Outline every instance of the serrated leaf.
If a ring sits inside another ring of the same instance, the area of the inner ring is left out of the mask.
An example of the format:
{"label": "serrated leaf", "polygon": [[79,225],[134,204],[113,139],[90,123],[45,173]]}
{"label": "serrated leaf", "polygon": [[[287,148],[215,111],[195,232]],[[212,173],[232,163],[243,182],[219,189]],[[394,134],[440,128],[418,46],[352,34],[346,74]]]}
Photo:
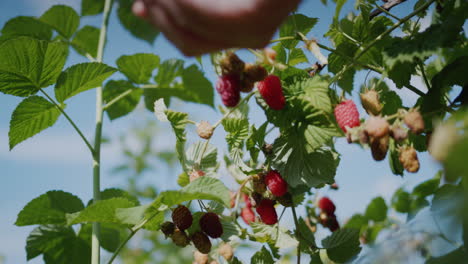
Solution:
{"label": "serrated leaf", "polygon": [[258,222],[254,222],[250,224],[254,232],[254,236],[257,242],[273,244],[276,248],[290,248],[298,246],[298,241],[291,235],[290,230],[282,227],[278,227],[277,225],[268,225]]}
{"label": "serrated leaf", "polygon": [[253,264],[274,264],[274,262],[273,258],[271,254],[265,247],[266,246],[262,246],[262,249],[254,254],[251,259],[250,263]]}
{"label": "serrated leaf", "polygon": [[195,180],[188,185],[178,191],[166,191],[161,193],[156,200],[152,204],[153,207],[159,210],[165,210],[165,209],[187,201],[199,199],[202,200],[213,200],[223,204],[226,207],[228,207],[230,203],[230,199],[229,190],[220,180],[213,178],[204,176],[206,177],[201,177]]}
{"label": "serrated leaf", "polygon": [[124,93],[130,93],[116,102],[106,109],[107,114],[111,120],[124,116],[133,111],[137,106],[143,93],[141,89],[137,88],[127,81],[122,80],[116,81],[112,80],[107,82],[104,88],[103,93],[103,98],[106,103],[112,102],[111,101]]}
{"label": "serrated leaf", "polygon": [[37,18],[25,16],[19,16],[14,18],[13,18],[6,22],[1,32],[2,34],[2,38],[9,39],[21,36],[26,36],[36,38],[42,40],[50,40],[52,36],[52,29],[47,25],[43,23],[39,20]]}
{"label": "serrated leaf", "polygon": [[118,17],[123,27],[127,30],[135,37],[144,40],[149,43],[152,44],[156,38],[160,33],[147,21],[134,15],[132,12],[132,8],[133,0],[119,0],[119,6],[117,12]]}
{"label": "serrated leaf", "polygon": [[322,246],[326,249],[328,257],[332,260],[339,263],[343,263],[347,261],[360,252],[359,231],[356,229],[350,229],[344,228],[336,231],[330,236],[322,240]]}
{"label": "serrated leaf", "polygon": [[120,220],[116,216],[116,210],[119,208],[127,208],[135,206],[135,203],[128,200],[128,199],[121,197],[104,200],[100,200],[90,205],[83,210],[79,212],[71,214],[67,214],[67,224],[70,225],[81,223],[90,223],[94,222],[103,223],[112,223],[119,224]]}
{"label": "serrated leaf", "polygon": [[134,207],[126,208],[117,208],[115,213],[116,217],[119,221],[119,222],[123,224],[136,225],[140,224],[144,220],[146,212],[151,205],[152,204],[146,204],[148,205],[143,205]]}
{"label": "serrated leaf", "polygon": [[97,56],[97,48],[99,39],[100,29],[92,26],[86,25],[77,31],[71,43],[72,45],[78,53],[84,56],[88,54],[94,58],[98,57]]}
{"label": "serrated leaf", "polygon": [[74,34],[78,27],[80,22],[79,16],[74,9],[68,6],[64,5],[54,5],[49,9],[40,17],[40,21],[50,26],[56,30],[59,34],[68,39]]}
{"label": "serrated leaf", "polygon": [[83,264],[90,263],[91,259],[91,248],[85,241],[75,235],[75,233],[71,227],[57,226],[41,226],[34,229],[29,235],[27,239],[26,249],[27,255],[27,260],[30,260],[42,254],[45,263],[70,264]]}
{"label": "serrated leaf", "polygon": [[159,56],[149,53],[137,53],[139,54],[130,55],[126,56],[126,55],[119,57],[116,63],[120,71],[129,78],[129,80],[135,83],[139,84],[143,84],[148,83],[152,75],[152,73],[159,65]]}
{"label": "serrated leaf", "polygon": [[382,221],[386,219],[387,215],[388,208],[386,204],[384,199],[381,197],[375,197],[369,204],[366,209],[365,214],[366,218],[367,218],[374,221]]}
{"label": "serrated leaf", "polygon": [[186,165],[189,169],[193,169],[195,167],[205,172],[205,173],[211,169],[211,170],[217,167],[218,164],[217,159],[217,148],[206,141],[198,141],[189,147],[186,153]]}
{"label": "serrated leaf", "polygon": [[[311,18],[306,16],[302,14],[295,14],[288,17],[285,22],[281,25],[279,35],[280,33],[280,37],[293,36],[297,36],[295,35],[299,32],[305,35],[313,28],[318,21],[318,18]],[[284,40],[280,42],[284,45],[283,46],[289,49],[293,48],[298,44],[299,40]]]}
{"label": "serrated leaf", "polygon": [[55,96],[59,102],[63,102],[67,99],[80,93],[90,89],[95,88],[102,85],[103,81],[112,75],[112,74],[118,70],[102,63],[92,62],[90,63],[83,63],[74,65],[65,70],[60,76],[55,87]]}
{"label": "serrated leaf", "polygon": [[96,15],[102,13],[104,8],[105,0],[82,0],[81,5],[81,15],[83,16]]}
{"label": "serrated leaf", "polygon": [[233,160],[236,165],[243,165],[243,150],[244,144],[249,135],[249,123],[247,119],[237,118],[226,118],[222,123],[224,128],[227,133],[226,140],[230,154],[231,159]]}
{"label": "serrated leaf", "polygon": [[170,59],[161,63],[161,64],[158,70],[158,74],[156,75],[155,80],[158,85],[162,87],[167,87],[173,82],[176,77],[181,76],[183,70],[184,62],[183,60],[175,59]]}
{"label": "serrated leaf", "polygon": [[10,122],[9,141],[10,150],[14,148],[18,144],[31,137],[37,134],[51,126],[56,122],[61,113],[55,106],[55,105],[43,98],[38,96],[32,96],[23,100],[12,113],[12,117]]}
{"label": "serrated leaf", "polygon": [[[138,199],[138,198],[124,190],[116,188],[109,188],[100,192],[100,200],[105,200],[113,198],[119,198],[119,197],[128,199],[130,201],[136,205],[139,205],[140,203]],[[90,199],[87,204],[87,206],[89,206],[93,203],[93,199]]]}
{"label": "serrated leaf", "polygon": [[[100,235],[99,239],[101,247],[109,252],[115,252],[119,246],[121,242],[121,231],[115,226],[108,224],[100,224]],[[78,236],[80,238],[84,241],[91,245],[92,233],[92,224],[86,224],[82,225],[79,231]]]}
{"label": "serrated leaf", "polygon": [[40,89],[55,83],[65,63],[68,53],[68,48],[66,44],[57,42],[48,42],[26,37],[20,37],[3,42],[0,46],[0,92],[17,96],[25,97],[34,94]]}
{"label": "serrated leaf", "polygon": [[205,104],[210,106],[214,106],[214,91],[213,87],[211,83],[204,75],[202,71],[198,69],[197,65],[192,65],[187,68],[185,68],[182,74],[182,78],[184,89],[178,97],[184,100],[198,103]]}
{"label": "serrated leaf", "polygon": [[33,225],[62,224],[66,224],[66,213],[73,213],[81,210],[85,207],[82,202],[78,197],[66,192],[60,191],[50,191],[32,200],[22,209],[18,215],[15,225],[20,226]]}
{"label": "serrated leaf", "polygon": [[307,63],[309,62],[307,58],[302,49],[298,48],[295,48],[291,50],[288,58],[288,64],[292,66],[294,66],[301,63]]}

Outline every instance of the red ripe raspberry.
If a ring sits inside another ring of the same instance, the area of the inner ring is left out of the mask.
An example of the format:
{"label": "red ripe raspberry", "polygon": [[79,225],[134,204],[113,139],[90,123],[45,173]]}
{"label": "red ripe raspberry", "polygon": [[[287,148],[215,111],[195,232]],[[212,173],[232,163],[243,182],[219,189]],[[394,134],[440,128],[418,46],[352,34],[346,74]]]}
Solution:
{"label": "red ripe raspberry", "polygon": [[334,214],[330,216],[327,222],[327,226],[329,229],[329,230],[333,232],[339,229],[340,228],[339,224],[335,215]]}
{"label": "red ripe raspberry", "polygon": [[241,211],[241,216],[245,223],[249,225],[250,225],[251,222],[255,222],[255,214],[253,210],[249,207],[244,207]]}
{"label": "red ripe raspberry", "polygon": [[335,211],[336,208],[333,202],[327,197],[323,197],[319,200],[318,205],[318,207],[324,212],[328,215],[333,215]]}
{"label": "red ripe raspberry", "polygon": [[345,100],[335,107],[334,111],[335,117],[341,129],[346,133],[347,131],[347,127],[352,128],[360,125],[359,114],[359,113],[355,104],[352,100]]}
{"label": "red ripe raspberry", "polygon": [[273,75],[269,75],[262,81],[258,82],[257,87],[259,92],[265,101],[271,108],[275,110],[279,110],[283,109],[286,103],[282,88],[281,81],[277,76]]}
{"label": "red ripe raspberry", "polygon": [[251,200],[250,199],[248,195],[247,194],[243,194],[243,198],[245,202],[246,206],[246,207],[251,208],[252,206]]}
{"label": "red ripe raspberry", "polygon": [[199,223],[200,227],[204,233],[213,238],[220,238],[223,233],[223,228],[219,218],[218,215],[212,212],[207,212],[209,213],[206,213],[200,218]]}
{"label": "red ripe raspberry", "polygon": [[276,211],[274,207],[275,202],[271,200],[267,199],[263,199],[259,204],[256,209],[257,213],[260,215],[262,222],[268,225],[273,225],[277,223],[278,219]]}
{"label": "red ripe raspberry", "polygon": [[273,170],[268,172],[264,179],[266,184],[274,196],[280,197],[287,193],[288,187],[286,182],[281,176],[279,172],[275,170]]}
{"label": "red ripe raspberry", "polygon": [[179,205],[172,213],[172,219],[175,225],[181,230],[185,230],[189,228],[192,224],[193,218],[191,213],[189,209],[183,205]]}
{"label": "red ripe raspberry", "polygon": [[234,107],[239,103],[240,99],[240,78],[238,75],[234,75],[230,74],[231,75],[224,75],[219,78],[216,84],[216,89],[219,94],[220,94],[223,104],[228,107]]}

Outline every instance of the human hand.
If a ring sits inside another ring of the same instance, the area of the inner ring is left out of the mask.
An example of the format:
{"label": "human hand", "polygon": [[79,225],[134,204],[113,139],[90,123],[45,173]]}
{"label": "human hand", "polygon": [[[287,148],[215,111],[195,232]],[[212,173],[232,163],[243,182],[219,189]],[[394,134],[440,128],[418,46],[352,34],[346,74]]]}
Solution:
{"label": "human hand", "polygon": [[137,16],[144,17],[152,23],[186,56],[194,56],[229,48],[262,48],[267,45],[278,27],[292,10],[299,4],[300,0],[136,0],[133,6],[133,11]]}

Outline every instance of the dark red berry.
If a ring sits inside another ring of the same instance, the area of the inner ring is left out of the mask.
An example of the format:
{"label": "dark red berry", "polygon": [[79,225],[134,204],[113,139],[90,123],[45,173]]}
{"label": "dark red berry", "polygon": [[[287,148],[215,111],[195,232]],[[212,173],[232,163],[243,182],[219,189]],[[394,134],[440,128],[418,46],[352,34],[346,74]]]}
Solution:
{"label": "dark red berry", "polygon": [[219,78],[216,84],[216,89],[219,94],[220,94],[223,104],[228,107],[234,107],[239,103],[240,99],[240,79],[239,75],[235,75],[231,74],[229,75],[224,75]]}
{"label": "dark red berry", "polygon": [[274,207],[275,202],[271,200],[267,199],[263,199],[258,205],[256,209],[257,213],[259,214],[262,221],[264,223],[268,225],[273,225],[277,223],[278,219],[276,211]]}
{"label": "dark red berry", "polygon": [[318,207],[324,212],[329,215],[335,214],[334,213],[336,208],[333,202],[327,197],[323,197],[319,200],[318,205]]}
{"label": "dark red berry", "polygon": [[197,232],[196,232],[190,237],[194,245],[198,250],[199,251],[204,254],[208,254],[211,250],[211,243],[207,235],[199,231]]}
{"label": "dark red berry", "polygon": [[270,170],[264,179],[266,184],[274,196],[280,197],[287,193],[288,187],[286,182],[281,176],[279,172],[275,170]]}
{"label": "dark red berry", "polygon": [[205,213],[200,219],[199,222],[200,227],[202,230],[204,232],[209,236],[213,238],[220,238],[223,233],[223,228],[218,215],[212,212],[207,212],[209,213]]}
{"label": "dark red berry", "polygon": [[172,213],[172,219],[175,225],[181,230],[185,230],[189,228],[192,224],[193,218],[191,213],[189,209],[183,205],[179,205]]}
{"label": "dark red berry", "polygon": [[273,75],[269,75],[262,81],[258,82],[257,87],[259,92],[269,107],[275,110],[279,110],[283,109],[286,103],[282,88],[281,81],[277,76]]}

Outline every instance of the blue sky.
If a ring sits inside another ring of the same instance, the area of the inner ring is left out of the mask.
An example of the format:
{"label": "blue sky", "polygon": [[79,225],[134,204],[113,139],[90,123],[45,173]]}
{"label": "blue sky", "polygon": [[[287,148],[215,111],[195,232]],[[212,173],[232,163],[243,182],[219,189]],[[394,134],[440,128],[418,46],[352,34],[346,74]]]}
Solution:
{"label": "blue sky", "polygon": [[[0,93],[0,160],[1,176],[0,209],[2,213],[0,220],[0,255],[5,256],[8,264],[26,263],[24,246],[26,238],[33,227],[17,227],[13,225],[17,214],[25,204],[34,198],[50,190],[59,189],[78,195],[86,202],[92,196],[92,175],[91,158],[86,148],[70,125],[61,117],[55,126],[20,144],[10,153],[8,149],[8,126],[11,113],[21,99]],[[409,187],[434,175],[439,167],[426,153],[420,155],[421,169],[417,174],[405,174],[404,178],[392,175],[387,160],[380,162],[373,162],[369,150],[364,150],[356,145],[348,145],[343,139],[339,139],[335,145],[342,156],[336,179],[340,187],[339,191],[320,191],[336,201],[338,217],[341,223],[355,212],[362,212],[372,198],[381,195],[388,200],[395,189],[403,184]],[[118,56],[144,52],[154,52],[163,59],[174,58],[182,58],[181,54],[168,43],[164,38],[160,37],[153,46],[133,38],[120,26],[114,12],[111,18],[108,43],[105,53],[105,62],[113,66]],[[0,27],[9,19],[19,15],[39,16],[52,5],[58,3],[67,3],[79,11],[80,0],[1,0],[0,5]],[[90,139],[93,134],[94,118],[94,91],[88,91],[77,96],[69,102],[66,110]],[[331,19],[334,8],[324,6],[315,1],[304,1],[298,12],[321,19],[309,35],[321,41]],[[142,123],[155,117],[141,106],[134,113],[111,123],[106,116],[104,127],[105,135],[113,139],[133,125]],[[123,179],[110,174],[110,169],[122,160],[117,146],[112,145],[103,147],[102,189],[123,186]],[[211,108],[194,104],[184,104],[176,101],[170,107],[189,112],[194,121],[207,120],[213,123],[221,116]],[[166,177],[169,170],[163,167],[159,170],[146,176],[146,180],[155,184],[161,189],[176,188],[176,173]],[[157,143],[161,149],[173,149],[175,140],[174,136],[169,133],[158,138]],[[416,96],[406,90],[397,90],[403,97],[405,105],[410,106],[415,102]],[[82,20],[81,26],[89,24],[99,26],[101,17],[87,17]],[[217,131],[213,143],[225,149],[223,132]],[[255,123],[263,123],[264,117],[260,111],[253,111],[251,118]],[[72,52],[68,66],[87,60]],[[214,83],[216,77],[211,67],[205,67],[206,75]],[[397,15],[406,13],[410,4],[396,8]],[[363,81],[364,74],[360,74],[355,81],[356,91]],[[415,77],[413,84],[424,91],[422,82]],[[196,139],[192,126],[189,132],[189,139]],[[252,57],[241,51],[244,59],[252,61]],[[42,263],[42,258],[37,258],[29,263]],[[353,5],[347,4],[343,11],[350,11]],[[259,109],[252,102],[251,109]],[[185,63],[196,63],[192,58]],[[424,18],[423,23],[427,24],[431,21]],[[204,57],[204,64],[208,66],[208,60]],[[111,78],[117,79],[121,76],[115,75]],[[216,104],[221,101],[216,96]],[[353,98],[358,101],[355,93]]]}

